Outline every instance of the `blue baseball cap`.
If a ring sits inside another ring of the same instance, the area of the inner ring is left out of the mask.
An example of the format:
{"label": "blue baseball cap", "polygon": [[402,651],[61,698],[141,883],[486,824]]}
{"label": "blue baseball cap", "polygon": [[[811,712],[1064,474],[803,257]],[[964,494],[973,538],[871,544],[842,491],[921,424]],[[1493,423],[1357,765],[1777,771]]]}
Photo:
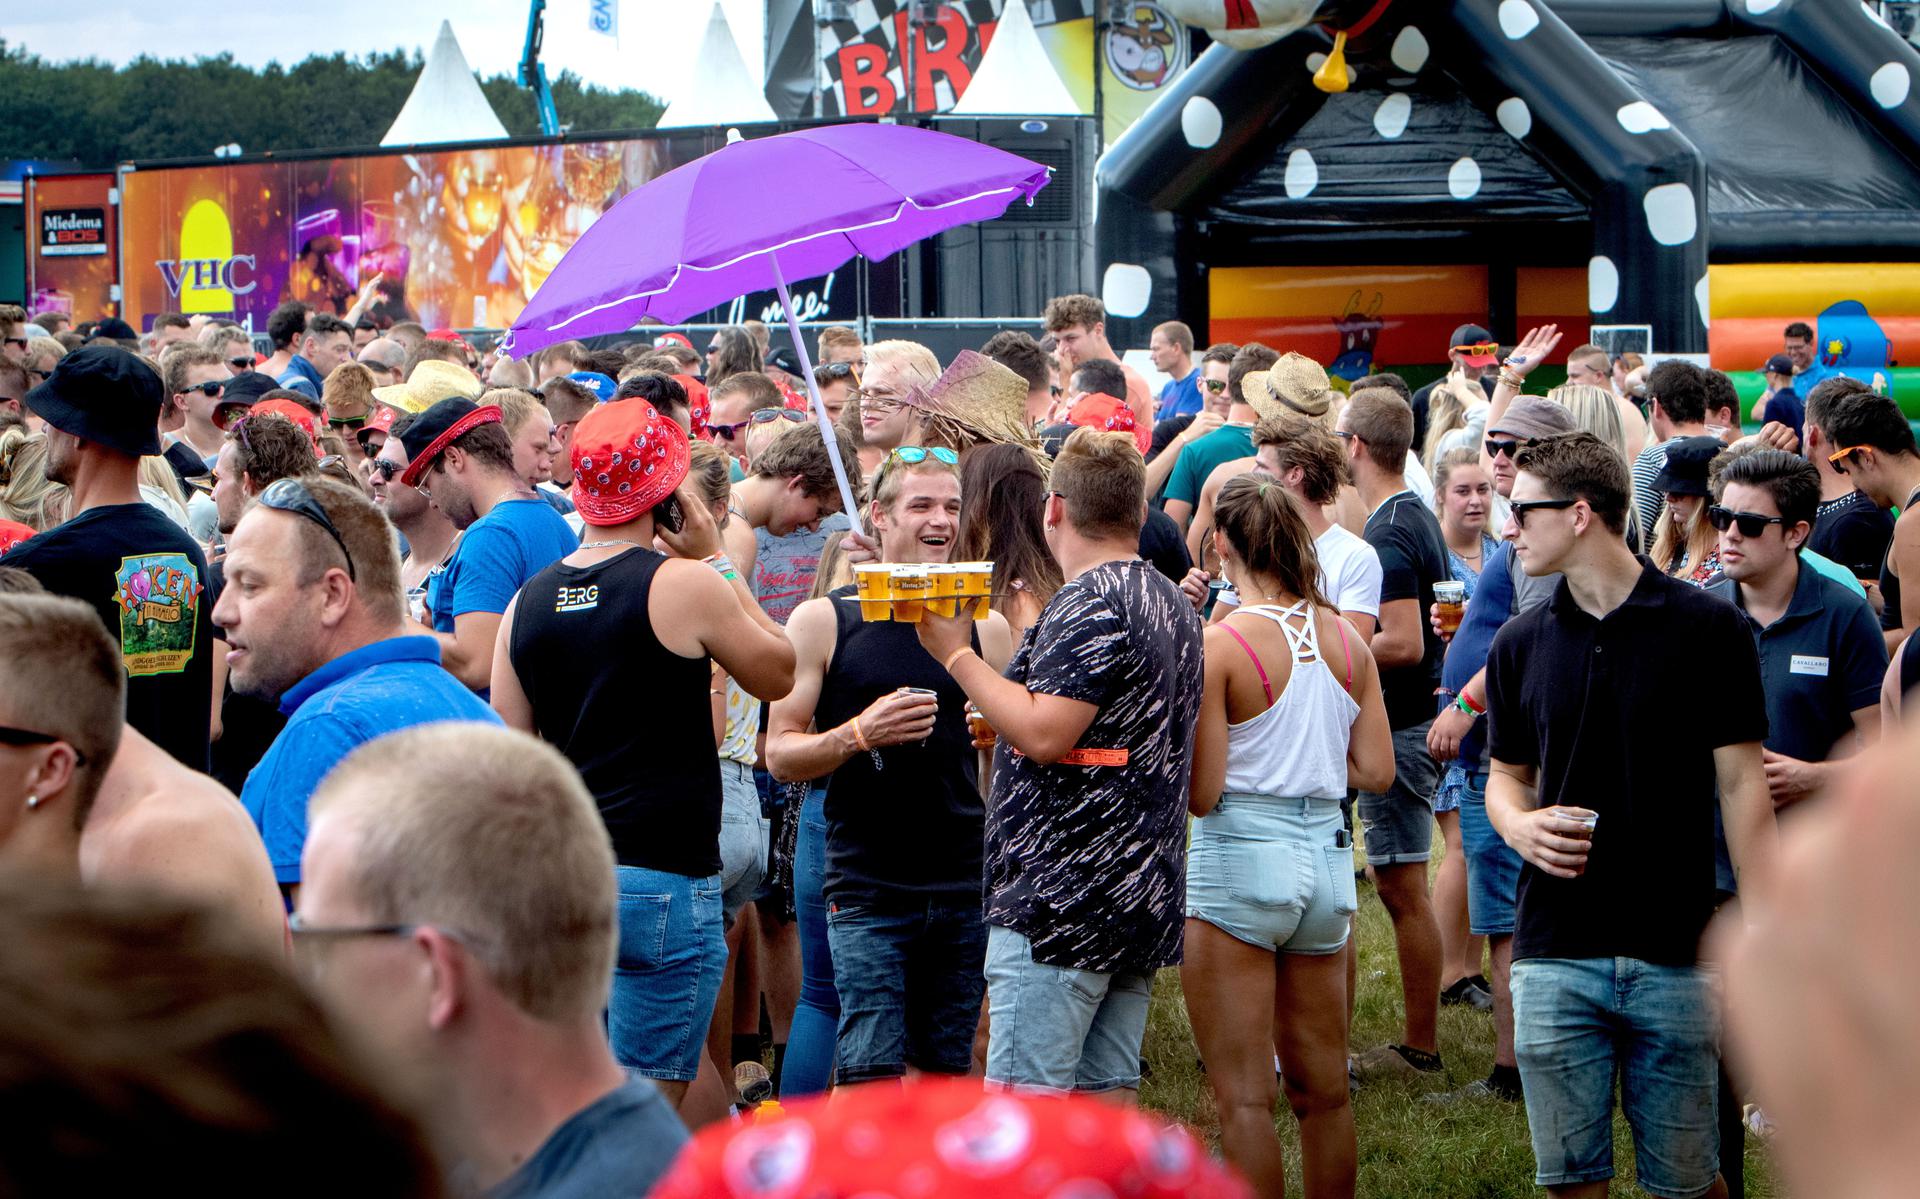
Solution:
{"label": "blue baseball cap", "polygon": [[578,371],[567,375],[568,379],[594,393],[596,400],[603,403],[614,399],[618,386],[613,379],[602,373],[590,371]]}

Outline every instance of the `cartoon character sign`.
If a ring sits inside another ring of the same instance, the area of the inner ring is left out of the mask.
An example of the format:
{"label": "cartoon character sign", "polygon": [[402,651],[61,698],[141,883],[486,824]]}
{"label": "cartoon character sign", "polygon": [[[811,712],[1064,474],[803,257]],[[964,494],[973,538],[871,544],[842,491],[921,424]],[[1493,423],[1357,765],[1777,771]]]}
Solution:
{"label": "cartoon character sign", "polygon": [[163,553],[124,558],[116,577],[115,601],[120,610],[120,635],[124,664],[130,678],[185,671],[194,654],[196,634],[196,612],[205,590],[196,567],[187,554]]}
{"label": "cartoon character sign", "polygon": [[1238,50],[1257,49],[1273,43],[1318,19],[1326,19],[1320,10],[1330,7],[1324,0],[1157,0],[1174,19],[1203,28],[1212,39]]}
{"label": "cartoon character sign", "polygon": [[1356,288],[1348,300],[1343,313],[1332,321],[1341,341],[1341,353],[1328,367],[1328,375],[1351,383],[1372,373],[1374,353],[1378,335],[1383,326],[1380,314],[1384,304],[1384,293],[1376,291],[1370,303],[1363,306],[1363,292]]}
{"label": "cartoon character sign", "polygon": [[1165,84],[1184,67],[1187,43],[1177,24],[1158,3],[1130,2],[1115,5],[1103,39],[1103,51],[1109,72],[1124,85],[1137,91],[1153,91]]}

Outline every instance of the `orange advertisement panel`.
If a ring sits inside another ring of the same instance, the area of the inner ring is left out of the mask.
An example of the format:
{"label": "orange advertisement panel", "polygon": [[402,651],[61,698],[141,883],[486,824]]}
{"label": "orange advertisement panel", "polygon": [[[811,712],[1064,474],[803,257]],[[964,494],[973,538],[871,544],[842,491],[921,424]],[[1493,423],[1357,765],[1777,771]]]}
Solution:
{"label": "orange advertisement panel", "polygon": [[117,271],[117,223],[112,202],[113,175],[105,174],[30,177],[25,189],[29,311],[63,311],[79,322],[118,314],[113,292]]}
{"label": "orange advertisement panel", "polygon": [[123,177],[125,308],[128,321],[144,330],[157,314],[170,311],[229,315],[261,330],[271,310],[286,299],[301,299],[316,311],[344,314],[367,283],[379,281],[370,314],[382,323],[413,319],[430,327],[507,327],[584,229],[627,192],[704,152],[706,142],[697,136],[514,146],[128,171]]}

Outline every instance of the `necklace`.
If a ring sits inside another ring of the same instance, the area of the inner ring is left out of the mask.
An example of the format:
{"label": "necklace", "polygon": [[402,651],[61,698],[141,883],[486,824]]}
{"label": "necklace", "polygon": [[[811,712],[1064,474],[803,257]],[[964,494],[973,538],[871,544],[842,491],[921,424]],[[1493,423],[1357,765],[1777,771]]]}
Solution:
{"label": "necklace", "polygon": [[590,549],[605,548],[619,545],[623,545],[644,548],[639,542],[628,539],[607,539],[582,543],[578,548],[583,550]]}

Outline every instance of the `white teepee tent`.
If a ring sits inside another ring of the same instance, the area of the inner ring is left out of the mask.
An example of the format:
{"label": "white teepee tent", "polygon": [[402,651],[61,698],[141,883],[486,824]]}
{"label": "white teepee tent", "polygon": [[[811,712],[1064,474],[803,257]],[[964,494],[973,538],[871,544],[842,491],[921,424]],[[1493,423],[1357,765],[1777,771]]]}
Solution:
{"label": "white teepee tent", "polygon": [[720,4],[715,3],[690,76],[678,95],[670,101],[657,123],[661,127],[686,127],[775,121],[776,117],[764,94],[763,85],[746,66]]}
{"label": "white teepee tent", "polygon": [[992,39],[967,88],[951,111],[956,116],[1077,114],[1080,110],[1036,34],[1025,0],[1006,0]]}
{"label": "white teepee tent", "polygon": [[491,107],[472,72],[448,22],[443,20],[419,77],[404,106],[380,143],[384,146],[393,146],[485,140],[508,137],[507,131]]}

